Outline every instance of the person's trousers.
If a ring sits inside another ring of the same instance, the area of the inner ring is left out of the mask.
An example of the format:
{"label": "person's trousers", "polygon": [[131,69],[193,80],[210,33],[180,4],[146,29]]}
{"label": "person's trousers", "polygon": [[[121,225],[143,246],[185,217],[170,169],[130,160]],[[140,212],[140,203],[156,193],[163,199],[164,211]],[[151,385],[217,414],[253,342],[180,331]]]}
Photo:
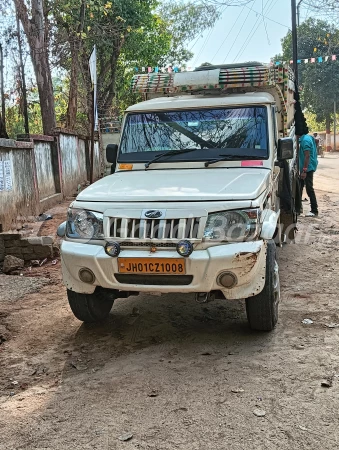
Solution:
{"label": "person's trousers", "polygon": [[300,179],[300,184],[301,194],[301,196],[303,192],[303,188],[306,187],[306,191],[308,196],[310,200],[311,208],[311,212],[315,213],[313,214],[318,214],[318,206],[316,197],[313,185],[313,181],[314,171],[309,171],[311,172],[307,172],[305,180]]}

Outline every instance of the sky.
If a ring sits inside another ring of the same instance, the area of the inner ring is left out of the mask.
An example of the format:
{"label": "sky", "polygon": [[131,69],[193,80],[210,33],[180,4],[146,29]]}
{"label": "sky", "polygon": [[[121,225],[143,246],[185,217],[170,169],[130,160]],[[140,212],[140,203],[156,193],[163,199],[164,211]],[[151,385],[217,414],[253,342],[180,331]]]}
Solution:
{"label": "sky", "polygon": [[[205,62],[216,64],[251,61],[257,61],[269,64],[270,58],[281,52],[281,40],[291,27],[291,17],[290,0],[254,0],[246,6],[232,7],[222,7],[223,14],[212,30],[208,30],[200,37],[191,43],[191,50],[195,55],[186,66],[193,68]],[[309,16],[310,12],[306,6],[301,11],[301,22]]]}

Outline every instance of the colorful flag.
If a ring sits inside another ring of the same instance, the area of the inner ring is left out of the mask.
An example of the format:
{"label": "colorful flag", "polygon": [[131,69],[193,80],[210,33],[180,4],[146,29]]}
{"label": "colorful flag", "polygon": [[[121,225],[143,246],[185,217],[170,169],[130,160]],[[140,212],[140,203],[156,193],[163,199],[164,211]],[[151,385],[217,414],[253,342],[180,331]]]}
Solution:
{"label": "colorful flag", "polygon": [[337,57],[336,55],[332,55],[332,61],[336,61]]}
{"label": "colorful flag", "polygon": [[311,63],[315,63],[315,58],[311,58]]}
{"label": "colorful flag", "polygon": [[322,57],[318,57],[318,62],[321,62],[319,63],[323,62],[323,58]]}

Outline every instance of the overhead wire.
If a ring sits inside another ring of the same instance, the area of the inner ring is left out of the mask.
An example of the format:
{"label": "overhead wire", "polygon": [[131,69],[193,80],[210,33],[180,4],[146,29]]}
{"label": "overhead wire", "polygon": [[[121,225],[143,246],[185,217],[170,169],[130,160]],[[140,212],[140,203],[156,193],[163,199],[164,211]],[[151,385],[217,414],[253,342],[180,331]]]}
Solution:
{"label": "overhead wire", "polygon": [[[266,20],[279,25],[284,27],[285,28],[289,29],[291,28],[287,25],[270,18],[266,15],[259,12],[253,9],[251,10],[258,15],[263,16]],[[248,8],[250,7],[246,6],[244,7],[250,9]]]}
{"label": "overhead wire", "polygon": [[[196,56],[193,63],[193,65],[194,67],[196,63],[201,54],[205,48],[207,44],[207,43],[210,38],[215,27],[212,27],[209,32],[205,39],[205,40],[200,50]],[[228,7],[229,6],[225,6],[222,11],[221,14],[222,15]]]}
{"label": "overhead wire", "polygon": [[264,12],[264,0],[262,0],[262,17],[265,30],[268,44],[270,45],[270,41],[267,28],[267,25],[265,21]]}
{"label": "overhead wire", "polygon": [[225,63],[230,53],[233,48],[233,47],[239,36],[244,27],[247,20],[251,12],[251,10],[250,9],[242,25],[239,30],[238,34],[236,36],[231,46],[230,47],[228,52],[223,62]]}
{"label": "overhead wire", "polygon": [[[256,20],[252,28],[240,49],[234,59],[234,62],[240,58],[245,50],[248,44],[253,37],[257,31],[259,27],[261,22],[260,21],[261,17],[259,16]],[[273,0],[268,0],[264,8],[264,11],[266,14],[269,13],[279,0],[275,0],[273,4]]]}
{"label": "overhead wire", "polygon": [[217,55],[228,38],[235,27],[242,14],[244,10],[244,8],[242,8],[242,9],[233,25],[224,39],[219,47],[217,51],[211,60],[212,63],[213,61]]}
{"label": "overhead wire", "polygon": [[[261,17],[262,16],[257,14],[257,17],[251,29],[248,34],[239,50],[234,59],[234,63],[237,60],[239,56],[241,56],[248,43],[254,35],[256,31],[259,26],[261,18]],[[265,12],[269,6],[271,6],[273,0],[267,0],[267,1],[263,8],[263,12]],[[252,7],[251,10],[253,11]]]}

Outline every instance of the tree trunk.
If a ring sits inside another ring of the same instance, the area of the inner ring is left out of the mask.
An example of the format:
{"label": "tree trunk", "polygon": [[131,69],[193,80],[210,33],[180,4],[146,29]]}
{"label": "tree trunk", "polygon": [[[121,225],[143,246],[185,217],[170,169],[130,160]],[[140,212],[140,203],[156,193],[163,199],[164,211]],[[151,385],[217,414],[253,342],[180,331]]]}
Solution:
{"label": "tree trunk", "polygon": [[70,81],[69,98],[66,119],[66,129],[74,130],[76,125],[78,100],[78,80],[79,70],[78,51],[78,47],[75,43],[75,41],[70,41],[71,53],[71,74]]}
{"label": "tree trunk", "polygon": [[4,121],[2,116],[0,112],[0,138],[3,138],[8,139],[8,135],[6,130],[5,121]]}
{"label": "tree trunk", "polygon": [[[100,114],[104,116],[108,116],[112,107],[112,102],[115,97],[116,93],[115,86],[116,88],[116,80],[118,60],[120,55],[121,49],[124,43],[125,39],[124,37],[116,39],[113,51],[110,59],[109,82],[108,86],[104,86],[103,81],[106,73],[100,73],[98,79],[98,93],[100,109]],[[103,71],[107,72],[107,64],[101,64]]]}
{"label": "tree trunk", "polygon": [[66,118],[66,128],[74,130],[76,125],[78,105],[78,88],[79,66],[79,53],[83,54],[83,47],[81,37],[80,37],[84,29],[85,19],[86,4],[86,0],[82,0],[81,3],[79,17],[79,25],[76,33],[69,33],[70,40],[69,41],[71,53],[71,75],[70,82],[69,99]]}
{"label": "tree trunk", "polygon": [[326,151],[329,152],[332,150],[331,141],[331,129],[330,131],[331,126],[330,115],[327,115],[326,118]]}
{"label": "tree trunk", "polygon": [[31,5],[31,19],[29,19],[29,14],[26,6],[23,0],[14,0],[16,10],[24,29],[30,49],[31,57],[36,78],[38,88],[43,127],[44,134],[51,134],[56,125],[55,106],[52,79],[49,61],[48,36],[48,26],[47,17],[45,13],[43,0],[32,0]]}

